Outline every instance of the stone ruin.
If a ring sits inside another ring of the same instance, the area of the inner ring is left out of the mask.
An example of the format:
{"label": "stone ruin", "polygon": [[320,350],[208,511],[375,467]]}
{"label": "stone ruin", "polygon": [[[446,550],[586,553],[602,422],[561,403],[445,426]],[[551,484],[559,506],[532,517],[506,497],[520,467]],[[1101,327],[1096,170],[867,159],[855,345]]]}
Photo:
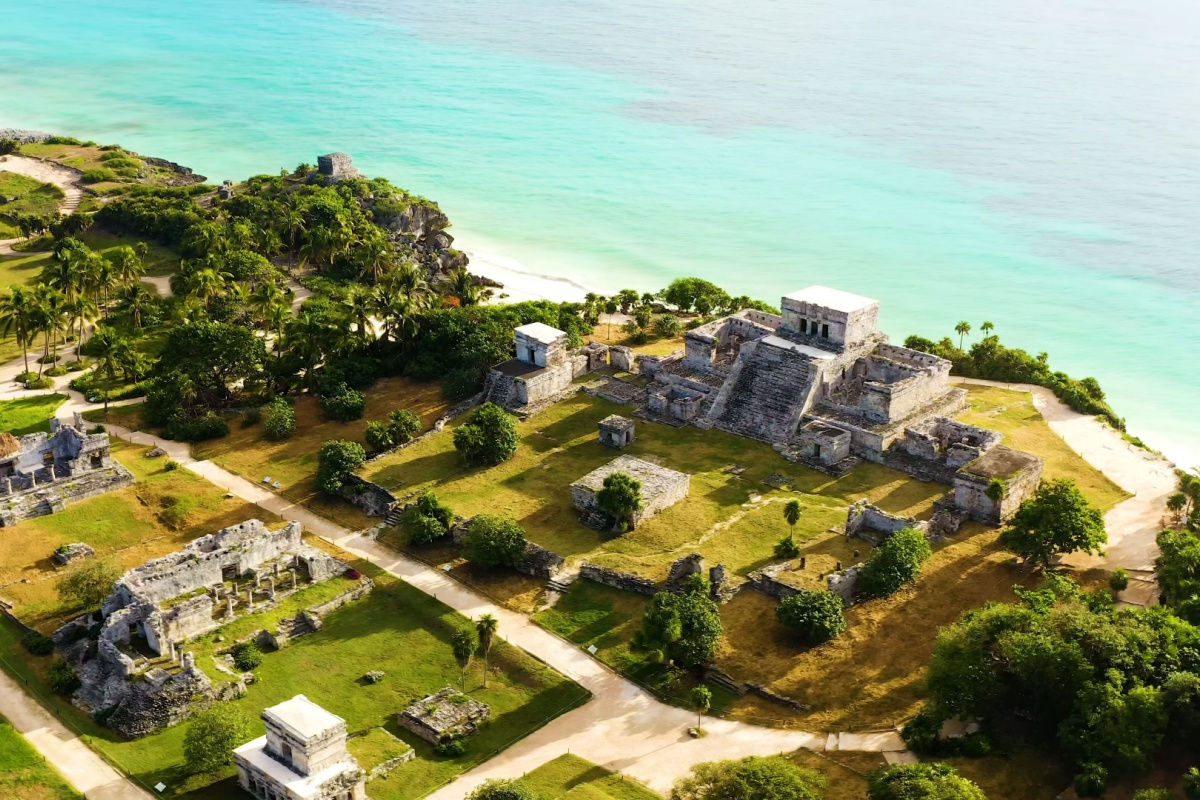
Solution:
{"label": "stone ruin", "polygon": [[72,425],[68,425],[56,419],[50,420],[50,433],[35,433],[17,438],[8,433],[0,434],[0,527],[14,525],[20,521],[61,511],[68,504],[129,486],[134,482],[133,474],[111,456],[109,437],[106,433],[86,433],[83,418],[76,412]]}
{"label": "stone ruin", "polygon": [[235,193],[233,181],[226,179],[222,183],[217,190],[217,194],[220,199],[231,199]]}
{"label": "stone ruin", "polygon": [[182,550],[152,560],[125,573],[102,604],[98,615],[88,614],[64,625],[53,634],[56,647],[67,661],[74,664],[81,683],[74,702],[90,712],[105,717],[109,726],[133,738],[186,719],[194,698],[213,699],[216,695],[208,677],[195,667],[191,653],[182,652],[186,640],[221,627],[239,616],[266,608],[308,584],[346,573],[346,564],[302,542],[300,524],[294,521],[273,532],[260,520],[250,520],[189,542]]}
{"label": "stone ruin", "polygon": [[365,784],[367,776],[347,749],[347,728],[344,720],[313,703],[302,694],[264,710],[260,716],[265,724],[265,734],[234,749],[233,756],[240,787],[255,797],[275,800],[366,800]]}
{"label": "stone ruin", "polygon": [[425,741],[435,745],[459,738],[470,736],[490,718],[490,706],[471,698],[451,686],[446,687],[409,705],[397,718],[399,725]]}
{"label": "stone ruin", "polygon": [[518,414],[527,415],[542,406],[557,399],[570,387],[575,376],[586,371],[588,361],[586,356],[580,356],[580,364],[568,349],[568,334],[543,323],[530,323],[516,328],[514,332],[515,357],[492,368],[485,383],[484,400],[492,402]]}
{"label": "stone ruin", "polygon": [[634,420],[614,414],[603,419],[598,423],[599,439],[601,444],[614,449],[623,449],[632,444],[636,437],[635,432],[635,425]]}
{"label": "stone ruin", "polygon": [[93,557],[96,551],[90,546],[85,543],[79,542],[63,545],[56,549],[51,556],[53,563],[58,566],[66,566],[75,561]]}
{"label": "stone ruin", "polygon": [[897,516],[886,512],[864,499],[860,499],[849,506],[845,530],[846,537],[856,537],[876,546],[880,545],[896,532],[907,528],[911,528],[925,532],[929,531],[930,525],[929,521],[919,521],[914,518]]}
{"label": "stone ruin", "polygon": [[317,176],[326,183],[331,183],[341,180],[361,177],[361,173],[353,166],[351,156],[346,153],[339,152],[317,156]]}
{"label": "stone ruin", "polygon": [[633,515],[633,526],[682,500],[688,495],[690,487],[690,475],[629,455],[621,455],[569,485],[573,505],[580,513],[580,519],[583,524],[598,530],[612,529],[613,519],[599,507],[597,495],[602,488],[604,479],[615,473],[625,473],[640,481],[643,507]]}
{"label": "stone ruin", "polygon": [[[1023,501],[1035,492],[1040,482],[1043,466],[1041,458],[998,444],[978,458],[968,463],[956,472],[953,481],[953,505],[976,521],[991,525],[999,525],[1011,518]],[[989,496],[989,488],[994,484],[1001,489],[1001,496],[996,500]]]}

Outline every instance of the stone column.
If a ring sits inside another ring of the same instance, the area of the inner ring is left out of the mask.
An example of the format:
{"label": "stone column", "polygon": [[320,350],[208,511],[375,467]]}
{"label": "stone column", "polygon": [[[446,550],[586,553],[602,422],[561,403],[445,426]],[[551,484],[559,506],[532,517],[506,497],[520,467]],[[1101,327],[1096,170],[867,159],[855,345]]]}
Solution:
{"label": "stone column", "polygon": [[254,607],[254,602],[253,595],[254,587],[250,585],[247,589],[247,603],[249,611],[253,611]]}
{"label": "stone column", "polygon": [[231,618],[235,615],[234,605],[234,594],[230,593],[227,597],[227,616]]}
{"label": "stone column", "polygon": [[275,582],[274,578],[269,577],[267,578],[268,584],[268,589],[270,599],[275,599]]}

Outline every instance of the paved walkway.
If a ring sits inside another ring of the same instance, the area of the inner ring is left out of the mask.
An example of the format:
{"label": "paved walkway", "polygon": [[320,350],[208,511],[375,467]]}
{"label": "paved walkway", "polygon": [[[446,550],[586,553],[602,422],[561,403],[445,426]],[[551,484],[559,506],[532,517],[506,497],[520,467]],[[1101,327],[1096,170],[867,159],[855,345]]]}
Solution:
{"label": "paved walkway", "polygon": [[21,686],[4,672],[0,670],[0,712],[66,779],[72,786],[90,800],[149,800],[153,796],[121,775],[70,731],[39,703],[26,694]]}

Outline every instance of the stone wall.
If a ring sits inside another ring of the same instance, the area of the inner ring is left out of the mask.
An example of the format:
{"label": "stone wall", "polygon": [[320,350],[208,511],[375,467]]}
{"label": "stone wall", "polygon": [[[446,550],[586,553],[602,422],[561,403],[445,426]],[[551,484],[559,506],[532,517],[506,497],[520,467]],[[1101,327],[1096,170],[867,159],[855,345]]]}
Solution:
{"label": "stone wall", "polygon": [[392,493],[377,484],[366,480],[356,475],[349,475],[343,482],[339,495],[369,516],[386,516],[396,503],[397,499]]}
{"label": "stone wall", "polygon": [[524,558],[515,568],[520,573],[541,579],[550,579],[565,565],[565,558],[533,542],[527,541]]}
{"label": "stone wall", "polygon": [[514,378],[515,396],[512,400],[512,405],[517,407],[538,404],[552,399],[570,386],[574,376],[574,370],[570,360],[550,366],[539,372]]}
{"label": "stone wall", "polygon": [[782,600],[800,593],[802,590],[783,582],[776,577],[778,573],[789,568],[787,563],[770,565],[749,575],[746,585],[750,588],[777,600]]}
{"label": "stone wall", "polygon": [[660,591],[658,584],[654,581],[634,574],[604,567],[584,561],[580,568],[580,577],[606,586],[645,595],[654,595]]}
{"label": "stone wall", "polygon": [[826,576],[827,587],[829,591],[841,597],[848,605],[854,602],[860,572],[863,565],[856,565],[837,572],[833,572]]}
{"label": "stone wall", "polygon": [[877,546],[896,532],[909,527],[924,531],[928,529],[929,523],[918,521],[914,518],[892,515],[871,504],[865,498],[852,503],[848,510],[845,531],[847,537],[855,536]]}

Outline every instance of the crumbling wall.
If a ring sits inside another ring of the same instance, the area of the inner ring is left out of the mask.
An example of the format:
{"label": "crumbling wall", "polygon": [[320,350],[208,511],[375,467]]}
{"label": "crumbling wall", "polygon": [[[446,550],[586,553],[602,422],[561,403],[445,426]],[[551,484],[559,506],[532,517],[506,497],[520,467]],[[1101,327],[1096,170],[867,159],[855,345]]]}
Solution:
{"label": "crumbling wall", "polygon": [[338,493],[341,497],[360,509],[369,516],[386,516],[398,500],[390,491],[375,483],[366,480],[356,475],[348,475]]}
{"label": "crumbling wall", "polygon": [[658,593],[659,587],[655,581],[630,573],[599,566],[585,561],[580,567],[580,577],[598,583],[615,588],[640,594],[651,595]]}
{"label": "crumbling wall", "polygon": [[897,531],[909,528],[925,531],[928,527],[928,523],[909,517],[903,517],[890,514],[871,504],[865,499],[859,499],[848,508],[845,530],[847,537],[856,537],[877,546]]}

